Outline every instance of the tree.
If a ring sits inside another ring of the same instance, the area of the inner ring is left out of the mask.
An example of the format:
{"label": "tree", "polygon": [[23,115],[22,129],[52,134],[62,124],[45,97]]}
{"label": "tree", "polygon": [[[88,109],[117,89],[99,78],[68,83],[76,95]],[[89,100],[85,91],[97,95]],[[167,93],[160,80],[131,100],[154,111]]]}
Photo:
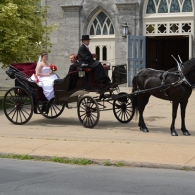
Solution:
{"label": "tree", "polygon": [[3,69],[12,63],[19,62],[36,61],[40,53],[43,49],[48,51],[51,46],[52,46],[50,41],[49,34],[55,29],[56,25],[49,25],[51,26],[46,25],[46,12],[48,7],[44,6],[44,7],[39,6],[39,0],[0,0],[0,61],[3,65]]}

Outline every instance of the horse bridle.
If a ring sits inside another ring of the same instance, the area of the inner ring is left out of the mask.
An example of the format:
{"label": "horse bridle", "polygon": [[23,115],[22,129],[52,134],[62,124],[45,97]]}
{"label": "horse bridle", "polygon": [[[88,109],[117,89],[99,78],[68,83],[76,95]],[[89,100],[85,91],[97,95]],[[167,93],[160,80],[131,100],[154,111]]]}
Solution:
{"label": "horse bridle", "polygon": [[173,55],[172,56],[175,60],[177,62],[178,68],[179,73],[182,79],[180,80],[182,85],[183,81],[184,82],[188,85],[193,88],[195,88],[195,84],[193,85],[187,80],[182,71],[181,64],[182,62],[179,56],[178,56],[180,60],[181,63],[179,63]]}

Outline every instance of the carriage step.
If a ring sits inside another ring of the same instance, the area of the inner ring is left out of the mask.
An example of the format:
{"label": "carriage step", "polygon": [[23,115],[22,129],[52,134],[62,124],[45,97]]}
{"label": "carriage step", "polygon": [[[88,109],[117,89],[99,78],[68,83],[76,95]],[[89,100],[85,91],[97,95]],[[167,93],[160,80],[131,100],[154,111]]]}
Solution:
{"label": "carriage step", "polygon": [[118,100],[120,98],[125,98],[129,97],[129,94],[124,94],[122,95],[112,95],[112,99],[114,100]]}

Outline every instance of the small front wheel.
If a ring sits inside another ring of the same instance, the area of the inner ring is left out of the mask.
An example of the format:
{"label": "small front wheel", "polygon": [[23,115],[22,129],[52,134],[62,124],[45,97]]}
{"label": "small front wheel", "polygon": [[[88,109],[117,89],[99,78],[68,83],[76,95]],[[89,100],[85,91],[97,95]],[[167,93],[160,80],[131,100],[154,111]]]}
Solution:
{"label": "small front wheel", "polygon": [[33,114],[33,101],[32,97],[27,90],[24,89],[20,87],[16,87],[9,89],[6,93],[3,100],[3,107],[4,113],[8,120],[14,124],[18,125],[22,125],[28,122],[31,118]]}
{"label": "small front wheel", "polygon": [[85,96],[81,98],[78,104],[77,113],[78,113],[78,117],[82,125],[87,128],[94,128],[98,123],[100,115],[99,107],[97,103],[92,97],[88,96]]}
{"label": "small front wheel", "polygon": [[119,98],[118,98],[113,101],[113,111],[116,118],[119,122],[123,123],[127,123],[131,121],[134,115],[135,111],[135,107],[132,100],[129,96],[126,95],[128,94],[123,92],[118,94]]}

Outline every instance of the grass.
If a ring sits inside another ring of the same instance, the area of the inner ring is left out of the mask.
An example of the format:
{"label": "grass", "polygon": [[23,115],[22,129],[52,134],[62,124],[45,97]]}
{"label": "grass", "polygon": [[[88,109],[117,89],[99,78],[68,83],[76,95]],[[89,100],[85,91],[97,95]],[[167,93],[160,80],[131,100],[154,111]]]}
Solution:
{"label": "grass", "polygon": [[[106,166],[123,167],[132,167],[132,165],[125,164],[125,163],[120,161],[116,162],[112,162],[109,160],[98,162],[100,161],[95,161],[83,158],[72,158],[54,157],[49,157],[35,156],[31,156],[27,154],[23,155],[17,154],[6,154],[0,153],[0,158],[14,159],[21,160],[30,160],[48,162],[53,162],[65,164],[83,165],[92,165],[90,164],[97,165]],[[184,166],[179,168],[173,168],[177,170],[190,171],[195,171],[195,168]],[[140,166],[138,167],[144,167],[142,166],[138,165]],[[154,167],[149,167],[152,168]]]}
{"label": "grass", "polygon": [[59,157],[55,157],[47,158],[34,156],[30,156],[26,154],[25,155],[15,154],[8,154],[6,155],[0,155],[0,158],[16,159],[21,160],[32,160],[43,161],[54,162],[66,164],[70,164],[83,165],[89,165],[93,163],[92,161],[84,158],[76,158],[70,159]]}
{"label": "grass", "polygon": [[92,161],[89,160],[84,158],[78,159],[67,159],[59,157],[55,157],[51,158],[52,163],[53,162],[56,162],[66,164],[70,164],[83,165],[87,165],[92,164]]}
{"label": "grass", "polygon": [[123,167],[124,165],[124,163],[122,162],[118,162],[114,165],[118,167]]}
{"label": "grass", "polygon": [[[88,159],[82,158],[71,158],[55,157],[49,157],[35,156],[31,156],[27,154],[23,155],[19,154],[4,154],[0,153],[0,158],[14,159],[23,160],[27,160],[42,161],[53,162],[65,164],[83,165],[100,164],[102,165],[102,163],[99,163]],[[103,166],[110,166],[121,167],[125,166],[124,163],[120,162],[112,163],[108,160],[107,160],[103,162]]]}
{"label": "grass", "polygon": [[111,166],[111,162],[107,160],[107,161],[104,162],[104,166]]}

